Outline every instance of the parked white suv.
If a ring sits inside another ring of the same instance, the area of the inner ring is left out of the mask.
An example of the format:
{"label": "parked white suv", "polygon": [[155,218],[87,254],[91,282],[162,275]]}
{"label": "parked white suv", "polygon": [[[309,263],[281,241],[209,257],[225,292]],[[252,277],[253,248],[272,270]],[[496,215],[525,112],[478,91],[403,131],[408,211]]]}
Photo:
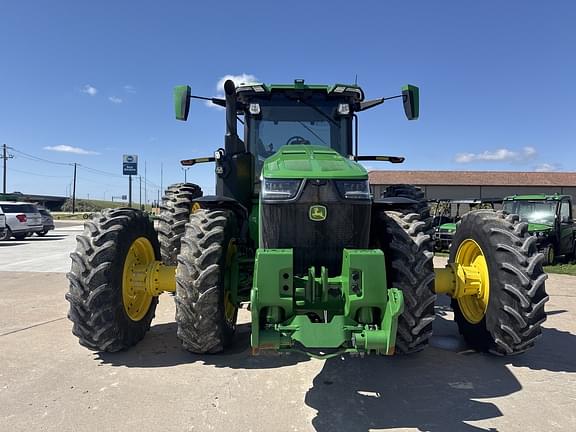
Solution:
{"label": "parked white suv", "polygon": [[2,238],[5,230],[6,230],[6,218],[1,207],[0,208],[0,238]]}
{"label": "parked white suv", "polygon": [[13,237],[18,240],[22,240],[26,237],[38,232],[42,232],[44,229],[41,216],[35,204],[23,202],[16,202],[0,201],[0,207],[6,218],[6,228],[0,236],[0,240],[7,240]]}

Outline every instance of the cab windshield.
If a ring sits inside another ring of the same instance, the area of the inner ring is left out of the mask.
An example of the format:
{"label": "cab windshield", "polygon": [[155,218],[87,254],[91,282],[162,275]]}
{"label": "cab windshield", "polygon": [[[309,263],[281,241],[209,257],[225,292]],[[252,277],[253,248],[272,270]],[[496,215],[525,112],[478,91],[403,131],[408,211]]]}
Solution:
{"label": "cab windshield", "polygon": [[518,214],[521,220],[526,222],[552,225],[554,224],[557,204],[556,202],[544,201],[530,201],[519,200],[515,201],[505,201],[503,205],[503,210],[512,214]]}
{"label": "cab windshield", "polygon": [[338,101],[328,101],[319,97],[314,97],[303,100],[290,99],[282,95],[275,95],[269,100],[254,100],[260,104],[260,115],[256,116],[248,115],[248,137],[251,151],[261,163],[280,149],[283,145],[319,145],[329,147],[344,155],[349,155],[351,151],[350,117],[337,116]]}

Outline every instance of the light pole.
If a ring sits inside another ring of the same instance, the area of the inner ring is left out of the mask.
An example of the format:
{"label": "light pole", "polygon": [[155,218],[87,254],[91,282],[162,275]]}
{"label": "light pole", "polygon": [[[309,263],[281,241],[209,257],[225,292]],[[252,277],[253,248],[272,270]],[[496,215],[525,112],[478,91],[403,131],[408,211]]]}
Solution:
{"label": "light pole", "polygon": [[188,182],[187,181],[187,170],[191,167],[185,167],[187,168],[182,167],[181,168],[184,172],[184,183]]}

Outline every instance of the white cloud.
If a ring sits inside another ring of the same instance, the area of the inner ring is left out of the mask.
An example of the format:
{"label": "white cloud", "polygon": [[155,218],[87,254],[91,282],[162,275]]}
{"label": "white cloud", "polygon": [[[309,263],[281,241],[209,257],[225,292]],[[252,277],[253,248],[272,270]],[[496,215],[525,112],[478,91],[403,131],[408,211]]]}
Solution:
{"label": "white cloud", "polygon": [[219,80],[216,86],[216,91],[217,89],[218,94],[224,94],[224,85],[227,80],[232,80],[237,86],[241,84],[255,83],[259,81],[254,75],[250,74],[243,73],[239,75],[226,75]]}
{"label": "white cloud", "polygon": [[553,163],[543,163],[534,167],[534,171],[539,172],[549,172],[560,171],[560,165]]}
{"label": "white cloud", "polygon": [[515,151],[504,148],[493,151],[486,151],[479,153],[460,153],[456,155],[455,160],[458,163],[469,163],[479,161],[513,162],[522,162],[533,158],[537,153],[535,148],[527,146],[520,151]]}
{"label": "white cloud", "polygon": [[101,154],[94,151],[83,149],[83,148],[66,145],[58,145],[56,146],[47,146],[43,148],[46,150],[58,152],[69,153],[84,155],[96,155]]}
{"label": "white cloud", "polygon": [[81,92],[87,94],[91,96],[95,96],[98,92],[98,91],[94,86],[87,84],[81,90]]}
{"label": "white cloud", "polygon": [[136,90],[134,86],[130,85],[124,85],[123,88],[126,93],[130,93],[132,94],[136,93]]}
{"label": "white cloud", "polygon": [[122,103],[123,101],[124,100],[120,98],[115,96],[112,96],[108,97],[108,100],[113,103],[118,104]]}
{"label": "white cloud", "polygon": [[[225,97],[224,92],[224,83],[228,80],[232,80],[236,85],[259,82],[255,75],[243,73],[238,75],[233,75],[229,74],[224,76],[217,82],[216,87],[216,95],[214,97],[223,99]],[[218,105],[216,105],[209,101],[206,101],[206,105],[210,107],[221,109],[224,109]]]}

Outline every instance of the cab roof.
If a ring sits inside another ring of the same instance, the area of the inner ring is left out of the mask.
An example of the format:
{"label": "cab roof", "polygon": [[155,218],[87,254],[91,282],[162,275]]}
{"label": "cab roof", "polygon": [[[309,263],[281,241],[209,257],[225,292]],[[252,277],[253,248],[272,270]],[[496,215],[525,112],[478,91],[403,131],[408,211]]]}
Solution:
{"label": "cab roof", "polygon": [[260,95],[285,92],[319,92],[334,96],[342,96],[351,98],[356,102],[364,101],[364,93],[361,87],[355,84],[339,84],[329,85],[305,84],[304,80],[297,79],[291,84],[275,84],[253,83],[242,83],[236,87],[236,91],[239,96],[247,95]]}
{"label": "cab roof", "polygon": [[524,200],[532,200],[530,201],[539,200],[547,200],[558,201],[564,199],[571,199],[571,196],[567,195],[553,194],[554,195],[538,194],[529,194],[525,195],[516,195],[508,196],[504,198],[505,201]]}

